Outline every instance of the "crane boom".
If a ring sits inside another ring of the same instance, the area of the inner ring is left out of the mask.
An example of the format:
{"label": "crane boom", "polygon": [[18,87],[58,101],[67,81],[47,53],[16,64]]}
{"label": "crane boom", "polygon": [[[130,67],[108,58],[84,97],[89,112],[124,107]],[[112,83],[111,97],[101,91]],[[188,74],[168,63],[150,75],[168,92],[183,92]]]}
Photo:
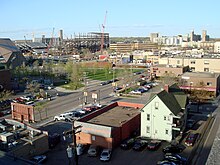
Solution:
{"label": "crane boom", "polygon": [[104,39],[104,35],[106,22],[107,15],[107,11],[106,11],[103,24],[102,23],[102,28],[101,41],[101,46],[100,51],[102,55],[103,53]]}

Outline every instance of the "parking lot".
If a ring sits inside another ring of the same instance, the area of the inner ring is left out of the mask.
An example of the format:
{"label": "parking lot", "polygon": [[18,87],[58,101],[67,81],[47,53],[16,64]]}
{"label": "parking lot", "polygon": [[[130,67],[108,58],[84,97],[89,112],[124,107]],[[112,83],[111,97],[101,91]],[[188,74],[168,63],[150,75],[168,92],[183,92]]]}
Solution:
{"label": "parking lot", "polygon": [[[115,165],[122,164],[137,165],[135,164],[144,165],[151,165],[155,164],[159,161],[162,160],[164,155],[162,151],[163,148],[168,145],[168,142],[162,142],[162,144],[158,150],[156,151],[150,151],[147,149],[142,150],[144,151],[134,151],[133,149],[127,150],[123,150],[119,147],[115,148],[112,152],[112,156],[109,162],[102,162],[99,160],[99,156],[97,157],[88,157],[87,152],[85,150],[83,154],[79,156],[79,164],[82,165],[89,165],[87,164],[94,165],[108,164]],[[72,137],[68,136],[65,141],[61,140],[61,141],[56,147],[52,149],[47,153],[48,159],[46,163],[44,164],[68,164],[69,161],[67,157],[67,153],[66,151],[68,144],[72,143]],[[71,128],[71,123],[67,122],[62,122],[58,121],[60,122],[53,122],[43,127],[42,129],[45,130],[49,131],[50,134],[55,132],[61,134],[62,134],[63,131],[72,129]],[[193,148],[194,147],[185,147],[184,151],[179,154],[185,157],[189,156]],[[202,128],[197,125],[196,124],[192,131],[196,131],[194,129],[198,127],[201,129]],[[70,161],[73,163],[73,160]],[[183,139],[183,143],[184,145],[184,141]]]}

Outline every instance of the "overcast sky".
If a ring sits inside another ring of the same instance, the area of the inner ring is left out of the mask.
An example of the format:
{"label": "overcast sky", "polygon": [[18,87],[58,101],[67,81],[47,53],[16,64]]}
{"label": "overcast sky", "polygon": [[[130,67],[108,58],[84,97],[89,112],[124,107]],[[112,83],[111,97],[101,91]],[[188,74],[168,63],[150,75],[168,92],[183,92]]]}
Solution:
{"label": "overcast sky", "polygon": [[13,39],[24,39],[25,35],[27,39],[32,38],[33,32],[36,38],[44,34],[48,37],[52,36],[53,27],[55,30],[54,36],[58,36],[59,29],[64,29],[64,38],[65,38],[78,33],[101,32],[101,28],[106,14],[106,21],[105,32],[109,32],[111,37],[119,36],[126,37],[135,36],[146,37],[152,32],[158,32],[162,35],[173,36],[171,35],[185,34],[190,33],[191,30],[194,30],[196,34],[201,34],[203,29],[206,29],[210,37],[220,37],[220,23],[219,19],[220,11],[219,7],[220,5],[220,0],[212,0],[208,1],[202,0],[0,0],[0,38],[6,37]]}

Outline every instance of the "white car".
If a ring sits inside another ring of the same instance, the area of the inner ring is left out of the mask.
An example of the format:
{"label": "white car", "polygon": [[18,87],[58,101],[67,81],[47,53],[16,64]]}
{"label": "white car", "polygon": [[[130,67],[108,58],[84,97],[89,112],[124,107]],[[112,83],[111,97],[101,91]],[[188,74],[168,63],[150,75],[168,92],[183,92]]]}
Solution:
{"label": "white car", "polygon": [[103,161],[109,161],[111,157],[111,150],[109,149],[103,149],[103,150],[100,156],[100,160]]}
{"label": "white car", "polygon": [[69,115],[67,114],[60,114],[59,116],[55,116],[54,119],[54,121],[61,121],[61,120],[70,122],[70,120],[71,122],[73,118]]}

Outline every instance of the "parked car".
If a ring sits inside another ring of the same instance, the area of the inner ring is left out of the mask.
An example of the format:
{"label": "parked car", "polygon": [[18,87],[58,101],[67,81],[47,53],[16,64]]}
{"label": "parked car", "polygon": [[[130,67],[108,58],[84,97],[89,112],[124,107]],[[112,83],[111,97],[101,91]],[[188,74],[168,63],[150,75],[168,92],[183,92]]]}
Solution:
{"label": "parked car", "polygon": [[105,82],[101,82],[100,85],[103,85],[101,86],[106,85],[109,83]]}
{"label": "parked car", "polygon": [[122,87],[115,87],[114,90],[114,92],[116,92],[122,89]]}
{"label": "parked car", "polygon": [[161,160],[163,161],[159,161],[158,160],[157,165],[177,165],[177,164],[168,160]]}
{"label": "parked car", "polygon": [[160,147],[161,143],[161,141],[157,140],[153,140],[149,142],[147,146],[147,149],[150,150],[156,150]]}
{"label": "parked car", "polygon": [[54,121],[61,121],[61,120],[69,122],[73,120],[73,117],[71,115],[67,114],[59,114],[61,115],[57,116],[54,117]]}
{"label": "parked car", "polygon": [[169,145],[163,148],[163,150],[164,153],[179,153],[183,151],[184,150],[184,146],[180,145]]}
{"label": "parked car", "polygon": [[87,153],[88,153],[88,156],[93,156],[94,157],[98,155],[100,151],[100,147],[95,145],[90,145],[90,146]]}
{"label": "parked car", "polygon": [[128,138],[124,140],[123,140],[121,144],[120,145],[121,149],[126,149],[124,150],[131,149],[132,148],[135,142],[135,138]]}
{"label": "parked car", "polygon": [[193,146],[195,144],[197,139],[199,135],[198,133],[189,133],[187,137],[186,136],[185,145],[189,146]]}
{"label": "parked car", "polygon": [[188,119],[186,124],[187,126],[187,128],[191,128],[195,125],[196,121],[193,119]]}
{"label": "parked car", "polygon": [[131,148],[136,151],[141,151],[145,149],[147,145],[147,141],[145,140],[140,139],[136,139],[136,140],[133,147]]}
{"label": "parked car", "polygon": [[172,153],[168,153],[164,155],[164,159],[170,161],[171,161],[177,164],[181,165],[185,165],[187,163],[187,159],[186,158],[179,155],[179,154]]}
{"label": "parked car", "polygon": [[109,161],[111,157],[111,150],[109,149],[103,149],[103,150],[100,156],[100,160],[103,161]]}
{"label": "parked car", "polygon": [[50,149],[55,147],[61,140],[61,138],[60,134],[56,133],[53,134],[48,136],[48,141],[49,147]]}
{"label": "parked car", "polygon": [[46,155],[38,155],[40,156],[35,156],[30,160],[36,164],[41,164],[46,161],[47,157]]}

